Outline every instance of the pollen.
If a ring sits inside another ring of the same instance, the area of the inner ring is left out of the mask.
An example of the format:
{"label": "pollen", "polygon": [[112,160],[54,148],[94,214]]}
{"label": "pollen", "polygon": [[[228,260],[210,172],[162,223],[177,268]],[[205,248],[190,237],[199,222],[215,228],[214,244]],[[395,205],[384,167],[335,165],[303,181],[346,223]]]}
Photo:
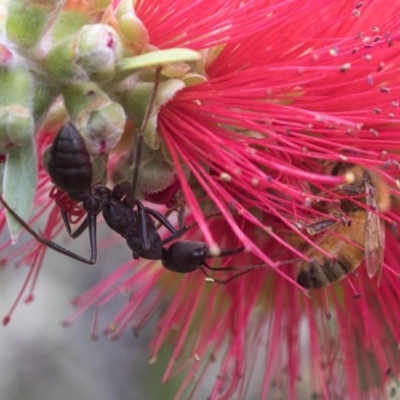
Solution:
{"label": "pollen", "polygon": [[344,174],[344,178],[346,183],[351,183],[355,181],[355,174],[353,172],[349,171]]}
{"label": "pollen", "polygon": [[376,137],[380,136],[379,135],[379,133],[376,129],[370,128],[369,131],[371,133]]}
{"label": "pollen", "polygon": [[337,56],[339,51],[338,52],[338,48],[333,48],[329,50],[329,54],[332,56],[336,57]]}
{"label": "pollen", "polygon": [[341,72],[345,72],[349,70],[351,67],[351,63],[344,63],[346,64],[342,64],[339,68],[340,73]]}
{"label": "pollen", "polygon": [[220,175],[220,179],[224,181],[225,182],[231,182],[232,180],[232,176],[230,174],[226,173],[221,173]]}

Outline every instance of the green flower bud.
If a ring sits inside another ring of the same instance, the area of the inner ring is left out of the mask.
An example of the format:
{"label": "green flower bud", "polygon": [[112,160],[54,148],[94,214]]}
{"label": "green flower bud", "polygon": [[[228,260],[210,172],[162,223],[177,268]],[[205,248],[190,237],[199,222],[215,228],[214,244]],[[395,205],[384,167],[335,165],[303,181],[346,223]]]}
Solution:
{"label": "green flower bud", "polygon": [[82,10],[72,8],[67,10],[63,9],[59,12],[52,26],[50,34],[51,34],[51,41],[53,44],[57,44],[62,41],[71,37],[75,34],[84,26],[91,23],[93,15],[89,16]]}
{"label": "green flower bud", "polygon": [[7,153],[16,147],[23,147],[26,143],[31,141],[34,133],[34,121],[31,110],[32,84],[30,75],[24,70],[19,69],[11,70],[4,68],[0,70],[0,153]]}
{"label": "green flower bud", "polygon": [[[138,180],[135,194],[140,197],[159,204],[167,204],[174,196],[177,190],[181,188],[177,176],[175,167],[163,145],[156,150],[152,150],[148,145],[144,145],[139,171]],[[118,183],[125,180],[132,183],[134,170],[134,161],[131,153],[129,152],[118,160],[113,169],[111,177],[114,183]],[[182,165],[182,168],[185,173],[186,178],[189,178],[190,172],[186,166]]]}
{"label": "green flower bud", "polygon": [[[184,88],[185,84],[181,80],[175,79],[170,79],[161,83],[160,82],[155,101],[149,119],[146,124],[144,135],[145,143],[154,150],[159,148],[161,141],[161,139],[157,131],[157,119],[160,108],[170,100],[173,98],[176,93]],[[146,82],[138,82],[130,89],[125,92],[125,108],[134,119],[138,130],[141,127],[144,116],[145,118],[147,106],[154,90],[154,84]]]}
{"label": "green flower bud", "polygon": [[14,105],[16,106],[0,106],[0,153],[7,153],[16,147],[23,147],[26,143],[30,142],[34,132],[34,123],[33,118],[29,110],[23,107]]}
{"label": "green flower bud", "polygon": [[123,133],[126,119],[125,113],[122,107],[117,103],[112,101],[99,87],[92,83],[86,82],[79,84],[67,87],[64,92],[64,102],[74,124],[83,137],[92,156],[96,156],[108,153],[119,141]]}
{"label": "green flower bud", "polygon": [[118,36],[114,29],[107,25],[101,24],[89,25],[82,28],[79,35],[78,53],[76,56],[76,61],[87,73],[91,80],[96,81],[104,81],[112,77],[115,71],[117,63],[123,54],[123,48]]}
{"label": "green flower bud", "polygon": [[0,106],[11,105],[20,105],[26,107],[30,107],[32,102],[32,78],[28,71],[19,68],[15,66],[13,69],[5,68],[0,68]]}
{"label": "green flower bud", "polygon": [[6,32],[9,39],[25,48],[29,48],[35,45],[42,37],[47,22],[52,16],[52,11],[56,10],[58,5],[63,2],[60,0],[13,0],[9,2],[9,6],[7,11]]}
{"label": "green flower bud", "polygon": [[108,154],[112,148],[116,146],[120,139],[124,130],[125,122],[125,114],[123,108],[117,103],[111,102],[103,108],[93,110],[90,114],[84,115],[81,114],[78,120],[74,121],[75,125],[82,135],[86,143],[88,150],[91,155],[99,155]]}
{"label": "green flower bud", "polygon": [[144,25],[141,20],[137,17],[131,0],[122,0],[117,8],[116,13],[120,28],[122,33],[129,43],[135,46],[143,46],[149,43],[149,36],[147,28]]}
{"label": "green flower bud", "polygon": [[104,24],[85,25],[74,35],[58,44],[50,50],[46,58],[45,63],[48,70],[55,76],[63,80],[82,80],[105,81],[113,76],[117,63],[122,56],[123,49],[118,36],[114,29]]}

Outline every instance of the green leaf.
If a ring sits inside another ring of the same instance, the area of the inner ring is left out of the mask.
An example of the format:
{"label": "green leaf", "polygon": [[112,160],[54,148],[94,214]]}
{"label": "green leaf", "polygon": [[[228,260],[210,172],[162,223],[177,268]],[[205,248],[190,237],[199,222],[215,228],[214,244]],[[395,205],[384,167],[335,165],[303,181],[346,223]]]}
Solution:
{"label": "green leaf", "polygon": [[[4,173],[3,188],[3,196],[10,207],[26,222],[29,218],[34,199],[36,189],[37,175],[37,162],[34,142],[33,139],[23,147],[15,150],[7,155]],[[22,227],[7,211],[6,213],[7,224],[12,240],[15,241]]]}
{"label": "green leaf", "polygon": [[172,49],[160,50],[121,60],[119,64],[118,69],[121,71],[133,70],[151,66],[160,65],[175,62],[184,62],[195,61],[200,59],[200,54],[194,50],[183,48],[174,48]]}

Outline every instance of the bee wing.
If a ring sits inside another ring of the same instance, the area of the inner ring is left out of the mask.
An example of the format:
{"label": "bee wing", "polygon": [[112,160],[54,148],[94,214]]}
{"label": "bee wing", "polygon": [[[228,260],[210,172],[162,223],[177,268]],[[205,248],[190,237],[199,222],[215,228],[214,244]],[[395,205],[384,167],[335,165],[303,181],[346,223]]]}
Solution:
{"label": "bee wing", "polygon": [[[365,230],[365,253],[367,272],[370,278],[377,274],[378,285],[379,285],[381,277],[384,255],[385,243],[385,226],[383,221],[377,214],[370,211],[367,211]],[[366,200],[366,204],[373,209],[377,209],[376,203],[374,199],[372,191],[373,189],[370,185],[366,184],[366,189],[367,193]]]}

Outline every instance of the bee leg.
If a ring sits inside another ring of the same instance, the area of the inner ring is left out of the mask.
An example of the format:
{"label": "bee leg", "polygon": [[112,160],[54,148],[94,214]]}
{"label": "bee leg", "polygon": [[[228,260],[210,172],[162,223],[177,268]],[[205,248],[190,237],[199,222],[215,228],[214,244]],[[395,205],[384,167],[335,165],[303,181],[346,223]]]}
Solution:
{"label": "bee leg", "polygon": [[321,220],[314,223],[306,226],[306,230],[307,232],[310,236],[314,236],[316,234],[320,233],[325,230],[332,227],[333,226],[338,223],[338,221],[334,219],[324,219],[326,220]]}
{"label": "bee leg", "polygon": [[333,208],[337,210],[330,213],[336,218],[340,220],[345,227],[347,227],[351,226],[351,219],[346,216],[346,214],[344,214],[342,210],[338,205],[334,205]]}
{"label": "bee leg", "polygon": [[344,186],[340,186],[340,191],[342,191],[351,196],[355,196],[360,195],[365,193],[362,191],[360,191],[360,189],[352,185],[342,185]]}

